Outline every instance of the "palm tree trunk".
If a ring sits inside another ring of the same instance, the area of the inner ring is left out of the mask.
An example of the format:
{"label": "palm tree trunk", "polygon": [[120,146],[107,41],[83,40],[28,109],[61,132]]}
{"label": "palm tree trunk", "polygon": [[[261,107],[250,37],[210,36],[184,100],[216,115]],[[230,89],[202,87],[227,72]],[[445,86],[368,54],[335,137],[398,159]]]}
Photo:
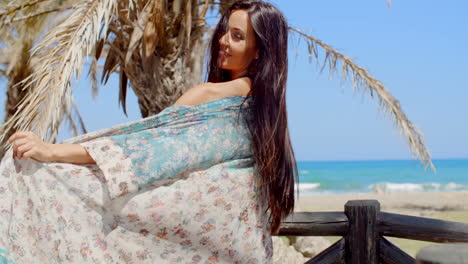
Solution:
{"label": "palm tree trunk", "polygon": [[[153,115],[158,113],[178,99],[186,90],[193,86],[202,82],[203,52],[204,40],[200,37],[194,37],[191,41],[195,43],[189,51],[183,51],[181,47],[174,46],[169,50],[153,56],[150,67],[145,71],[146,66],[142,64],[134,65],[130,68],[126,68],[125,72],[128,76],[133,90],[138,98],[138,102],[142,117]],[[137,59],[136,63],[142,59]]]}
{"label": "palm tree trunk", "polygon": [[[131,65],[126,65],[123,71],[120,69],[120,76],[121,94],[123,89],[126,89],[126,83],[127,77],[130,82],[132,88],[138,98],[138,102],[142,117],[150,116],[158,113],[170,105],[175,101],[187,90],[197,84],[202,83],[203,65],[205,54],[205,39],[206,25],[203,23],[192,23],[192,20],[188,25],[186,20],[187,10],[173,11],[182,7],[174,7],[186,1],[169,1],[167,9],[173,12],[166,12],[165,19],[164,37],[159,39],[157,47],[147,60],[142,52],[143,46],[131,55]],[[200,4],[196,4],[185,8],[191,8],[190,13],[194,16],[200,16]],[[122,50],[126,50],[127,44],[119,45]],[[122,67],[126,63],[120,62],[118,67]],[[118,43],[129,43],[129,39]],[[187,39],[187,31],[189,31],[189,39]]]}

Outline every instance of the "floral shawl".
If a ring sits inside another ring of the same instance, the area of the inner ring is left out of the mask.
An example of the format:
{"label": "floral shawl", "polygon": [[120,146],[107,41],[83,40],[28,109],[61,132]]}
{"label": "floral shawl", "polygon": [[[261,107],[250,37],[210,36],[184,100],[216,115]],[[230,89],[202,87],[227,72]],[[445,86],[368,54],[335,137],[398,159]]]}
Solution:
{"label": "floral shawl", "polygon": [[84,146],[97,164],[42,163],[31,160],[18,160],[13,158],[11,148],[0,164],[0,263],[253,263],[272,263],[272,246],[265,200],[260,198],[255,182],[254,161],[251,150],[251,139],[246,121],[250,120],[252,99],[244,96],[232,96],[192,106],[172,105],[155,116],[90,133],[64,141]]}

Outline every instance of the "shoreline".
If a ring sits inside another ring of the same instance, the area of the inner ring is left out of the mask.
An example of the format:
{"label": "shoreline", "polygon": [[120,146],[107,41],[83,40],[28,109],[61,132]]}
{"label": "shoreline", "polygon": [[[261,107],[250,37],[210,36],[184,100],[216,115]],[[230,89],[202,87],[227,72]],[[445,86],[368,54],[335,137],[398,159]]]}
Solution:
{"label": "shoreline", "polygon": [[378,193],[374,192],[362,193],[340,193],[334,194],[328,193],[300,194],[296,202],[295,211],[344,211],[344,205],[348,200],[371,199],[379,200],[381,212],[382,211],[414,215],[425,215],[433,213],[437,211],[468,211],[468,191],[453,191],[449,192],[443,191],[433,191],[429,192],[384,192]]}

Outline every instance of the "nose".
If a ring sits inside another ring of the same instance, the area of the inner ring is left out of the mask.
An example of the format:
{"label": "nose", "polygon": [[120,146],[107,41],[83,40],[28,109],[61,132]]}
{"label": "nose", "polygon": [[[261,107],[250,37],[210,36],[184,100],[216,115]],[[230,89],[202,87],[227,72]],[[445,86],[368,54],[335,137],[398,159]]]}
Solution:
{"label": "nose", "polygon": [[229,35],[227,32],[223,34],[219,40],[220,45],[223,49],[224,48],[229,46]]}

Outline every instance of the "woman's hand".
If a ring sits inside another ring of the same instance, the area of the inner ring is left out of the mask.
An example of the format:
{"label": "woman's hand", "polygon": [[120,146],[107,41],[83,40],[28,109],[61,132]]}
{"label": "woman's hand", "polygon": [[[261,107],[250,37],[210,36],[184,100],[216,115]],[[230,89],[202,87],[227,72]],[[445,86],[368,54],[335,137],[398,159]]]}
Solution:
{"label": "woman's hand", "polygon": [[31,158],[37,161],[42,162],[48,162],[52,161],[53,153],[52,148],[53,150],[52,144],[47,143],[38,138],[34,133],[30,132],[16,132],[9,138],[7,142],[8,144],[13,143],[13,156],[19,159],[26,159]]}
{"label": "woman's hand", "polygon": [[50,144],[45,142],[40,139],[32,132],[16,132],[7,141],[8,144],[13,143],[13,155],[19,159],[24,159],[31,158],[40,162],[58,162],[78,164],[96,164],[96,161],[92,158],[84,147],[79,144]]}

